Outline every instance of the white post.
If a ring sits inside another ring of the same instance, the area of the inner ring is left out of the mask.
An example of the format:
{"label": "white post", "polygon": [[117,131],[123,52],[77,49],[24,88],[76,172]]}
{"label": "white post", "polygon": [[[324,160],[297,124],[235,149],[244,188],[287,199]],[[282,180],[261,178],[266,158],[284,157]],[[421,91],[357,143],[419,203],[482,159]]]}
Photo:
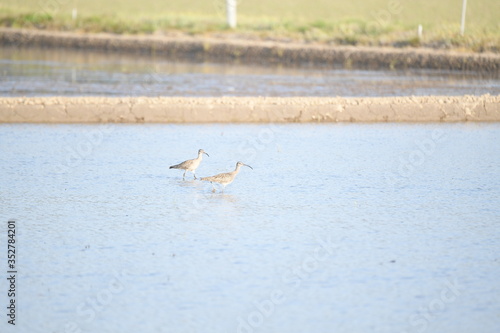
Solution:
{"label": "white post", "polygon": [[460,33],[463,37],[465,30],[465,22],[466,12],[467,0],[463,0],[462,13],[461,20],[461,24]]}
{"label": "white post", "polygon": [[77,6],[76,2],[78,1],[74,0],[74,3],[72,11],[72,19],[75,20],[76,20],[77,16]]}
{"label": "white post", "polygon": [[227,22],[230,28],[235,28],[237,24],[237,13],[236,15],[237,0],[226,0],[227,21]]}

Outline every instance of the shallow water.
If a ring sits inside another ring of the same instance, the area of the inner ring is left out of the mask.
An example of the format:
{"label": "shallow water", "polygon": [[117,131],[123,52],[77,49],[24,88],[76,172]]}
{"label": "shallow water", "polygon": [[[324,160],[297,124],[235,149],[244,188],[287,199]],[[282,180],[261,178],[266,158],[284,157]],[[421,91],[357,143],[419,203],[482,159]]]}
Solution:
{"label": "shallow water", "polygon": [[[399,124],[274,125],[12,125],[0,125],[0,219],[17,219],[19,264],[18,324],[12,331],[20,332],[100,332],[499,332],[500,300],[500,124],[403,125]],[[244,168],[224,193],[211,193],[211,185],[183,178],[178,170],[168,170],[168,166],[196,156],[198,147],[208,152],[197,172],[200,177],[231,169],[239,159],[255,169]],[[6,240],[6,226],[2,223],[0,243]],[[4,318],[0,324],[1,332],[9,331]],[[6,293],[1,290],[0,302],[6,304]]]}
{"label": "shallow water", "polygon": [[488,77],[472,73],[422,70],[402,71],[349,70],[341,69],[288,68],[277,66],[248,66],[229,64],[182,62],[172,62],[158,57],[86,51],[42,49],[38,48],[0,48],[0,96],[195,96],[277,96],[281,97],[296,96],[359,97],[425,95],[463,95],[500,94],[500,79],[497,72]]}

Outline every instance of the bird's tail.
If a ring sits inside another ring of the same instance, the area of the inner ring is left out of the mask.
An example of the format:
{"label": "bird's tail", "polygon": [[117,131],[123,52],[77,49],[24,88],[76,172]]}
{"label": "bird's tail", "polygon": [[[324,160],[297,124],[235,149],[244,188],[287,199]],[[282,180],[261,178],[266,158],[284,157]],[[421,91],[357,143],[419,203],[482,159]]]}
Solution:
{"label": "bird's tail", "polygon": [[179,168],[179,164],[177,165],[173,165],[168,168],[170,169],[178,169]]}

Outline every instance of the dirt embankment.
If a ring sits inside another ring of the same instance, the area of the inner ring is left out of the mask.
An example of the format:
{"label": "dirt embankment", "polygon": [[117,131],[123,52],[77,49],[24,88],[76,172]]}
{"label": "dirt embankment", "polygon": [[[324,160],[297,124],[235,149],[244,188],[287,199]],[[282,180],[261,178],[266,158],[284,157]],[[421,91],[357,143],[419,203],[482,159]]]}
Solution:
{"label": "dirt embankment", "polygon": [[225,63],[230,62],[266,64],[276,64],[291,66],[306,64],[310,66],[377,69],[427,69],[458,70],[494,73],[500,71],[500,54],[484,54],[464,53],[408,48],[404,49],[366,47],[332,46],[317,44],[276,42],[192,37],[178,37],[135,35],[83,34],[71,32],[57,32],[0,28],[0,45],[31,46],[101,50],[108,51],[154,54],[169,59],[175,60],[179,59],[206,60]]}
{"label": "dirt embankment", "polygon": [[500,121],[500,96],[486,96],[438,97],[355,98],[316,98],[312,97],[300,98],[229,97],[217,98],[148,98],[144,97],[130,98],[80,97],[14,98],[0,98],[0,123],[98,123],[109,122],[132,123],[258,123],[277,122],[281,123],[294,122],[304,123],[309,122],[427,122]]}

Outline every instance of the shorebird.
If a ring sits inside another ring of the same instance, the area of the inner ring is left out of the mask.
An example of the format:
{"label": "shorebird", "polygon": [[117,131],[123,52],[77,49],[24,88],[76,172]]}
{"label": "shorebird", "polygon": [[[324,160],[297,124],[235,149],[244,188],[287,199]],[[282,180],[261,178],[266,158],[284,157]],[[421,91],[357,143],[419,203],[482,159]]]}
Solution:
{"label": "shorebird", "polygon": [[195,173],[195,171],[199,166],[202,160],[202,155],[204,154],[208,156],[209,156],[203,149],[199,149],[198,153],[198,157],[195,159],[188,160],[176,165],[170,166],[169,170],[170,169],[181,169],[185,170],[183,176],[183,181],[185,178],[186,172],[189,171],[193,173],[194,177],[194,179],[197,179]]}
{"label": "shorebird", "polygon": [[253,171],[252,167],[241,162],[237,162],[235,170],[231,172],[218,174],[214,176],[206,177],[202,177],[201,180],[204,181],[208,181],[212,183],[213,187],[213,192],[215,192],[215,189],[214,182],[222,185],[224,190],[225,186],[233,182],[237,174],[239,173],[241,166],[246,166],[252,169]]}

